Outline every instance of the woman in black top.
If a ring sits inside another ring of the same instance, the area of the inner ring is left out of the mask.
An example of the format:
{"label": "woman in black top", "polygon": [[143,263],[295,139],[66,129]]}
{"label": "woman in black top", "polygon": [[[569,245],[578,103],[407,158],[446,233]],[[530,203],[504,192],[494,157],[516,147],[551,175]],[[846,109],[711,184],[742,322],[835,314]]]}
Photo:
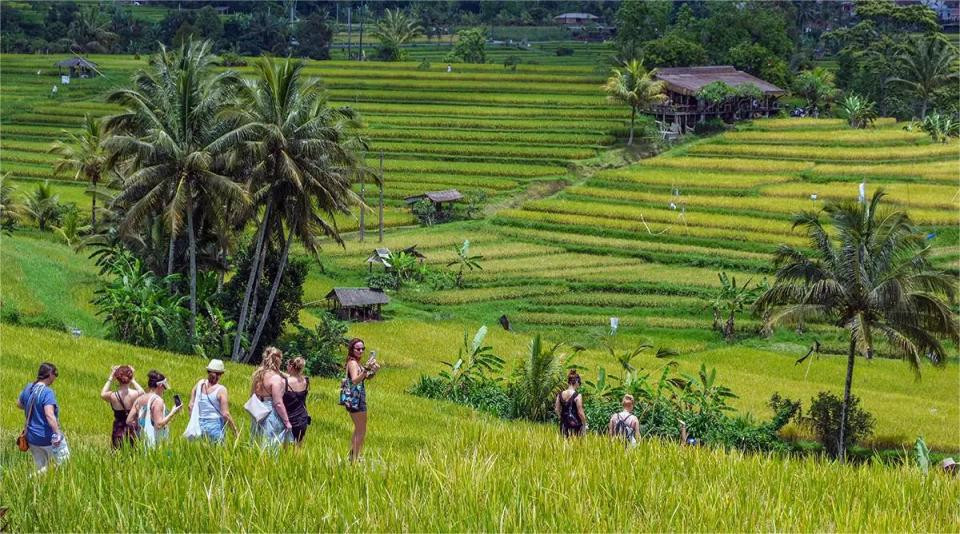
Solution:
{"label": "woman in black top", "polygon": [[[136,400],[144,391],[134,378],[134,369],[128,365],[113,366],[110,374],[100,393],[100,397],[111,406],[114,414],[114,419],[111,437],[112,447],[117,450],[125,443],[133,444],[135,435],[126,423],[130,408]],[[115,380],[118,385],[116,390],[111,389]]]}
{"label": "woman in black top", "polygon": [[306,407],[306,400],[309,390],[309,378],[302,375],[305,364],[305,360],[301,357],[296,357],[287,362],[287,373],[285,377],[286,384],[283,396],[283,403],[286,409],[291,426],[291,433],[297,445],[301,444],[311,420]]}

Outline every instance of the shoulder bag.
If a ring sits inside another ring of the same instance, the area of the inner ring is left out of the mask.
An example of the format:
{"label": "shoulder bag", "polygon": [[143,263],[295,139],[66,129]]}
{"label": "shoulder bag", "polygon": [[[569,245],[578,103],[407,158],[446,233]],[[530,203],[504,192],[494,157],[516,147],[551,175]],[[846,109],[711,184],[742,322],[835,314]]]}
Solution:
{"label": "shoulder bag", "polygon": [[25,452],[29,451],[29,443],[26,436],[29,423],[36,400],[37,395],[36,388],[36,384],[34,384],[31,394],[31,400],[27,412],[24,428],[18,436],[16,440],[17,446],[20,451]]}

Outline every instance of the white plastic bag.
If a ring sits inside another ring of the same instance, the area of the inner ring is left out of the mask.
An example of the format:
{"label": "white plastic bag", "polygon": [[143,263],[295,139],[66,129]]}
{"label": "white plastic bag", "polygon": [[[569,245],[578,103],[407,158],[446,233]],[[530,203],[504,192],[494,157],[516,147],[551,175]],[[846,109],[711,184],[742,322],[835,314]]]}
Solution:
{"label": "white plastic bag", "polygon": [[151,394],[151,396],[141,409],[145,412],[141,412],[144,422],[141,429],[141,433],[140,437],[146,447],[151,448],[156,445],[156,431],[152,422],[152,413],[151,406],[154,400],[156,400],[156,395]]}
{"label": "white plastic bag", "polygon": [[199,410],[199,398],[202,392],[202,387],[205,381],[201,380],[196,386],[194,392],[194,400],[189,421],[183,436],[189,440],[198,439],[202,437],[203,433],[200,423]]}

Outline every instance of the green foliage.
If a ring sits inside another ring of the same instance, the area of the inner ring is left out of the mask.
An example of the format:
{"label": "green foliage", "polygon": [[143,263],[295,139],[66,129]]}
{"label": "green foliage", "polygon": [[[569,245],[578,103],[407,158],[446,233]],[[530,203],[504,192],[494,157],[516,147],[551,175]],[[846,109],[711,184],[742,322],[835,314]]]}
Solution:
{"label": "green foliage", "polygon": [[0,174],[0,230],[7,234],[11,234],[16,225],[23,213],[23,206],[20,201],[16,198],[16,187],[9,180],[9,172]]}
{"label": "green foliage", "polygon": [[735,319],[737,314],[752,306],[756,301],[768,288],[767,284],[765,279],[751,287],[752,278],[738,287],[735,276],[730,278],[725,272],[717,273],[720,284],[709,304],[713,313],[713,329],[721,332],[727,341],[731,342],[735,340]]}
{"label": "green foliage", "polygon": [[324,377],[336,377],[341,375],[343,371],[343,357],[348,340],[347,336],[348,328],[347,323],[337,320],[331,313],[323,312],[318,314],[318,323],[313,331],[299,324],[295,324],[296,332],[291,339],[281,346],[287,358],[299,356],[306,360],[306,370],[311,376]]}
{"label": "green foliage", "polygon": [[789,84],[790,73],[787,63],[782,59],[762,45],[755,43],[749,43],[745,42],[729,49],[728,54],[729,62],[739,69],[743,70],[775,85],[786,88]]}
{"label": "green foliage", "polygon": [[187,314],[183,304],[186,299],[169,291],[182,278],[177,274],[160,277],[143,268],[142,262],[126,250],[118,249],[101,264],[110,280],[104,283],[96,292],[96,297],[93,302],[108,328],[110,337],[118,340],[137,345],[174,350],[183,350],[183,323]]}
{"label": "green foliage", "polygon": [[616,37],[617,44],[622,58],[631,59],[639,57],[638,53],[646,42],[659,37],[663,35],[668,25],[671,7],[670,2],[660,0],[654,1],[629,0],[621,2],[616,15],[616,25],[618,29]]}
{"label": "green foliage", "polygon": [[647,41],[643,46],[643,53],[644,63],[652,68],[667,67],[679,67],[703,65],[708,62],[708,55],[705,49],[697,42],[689,40],[676,32],[671,32],[663,37]]}
{"label": "green foliage", "polygon": [[232,52],[225,52],[219,55],[219,65],[225,67],[243,67],[247,66],[247,62],[244,57]]}
{"label": "green foliage", "polygon": [[837,95],[837,91],[834,86],[834,76],[832,72],[822,67],[817,67],[811,70],[802,71],[795,78],[793,84],[793,93],[803,98],[808,108],[817,108],[822,111],[827,110]]}
{"label": "green foliage", "polygon": [[385,12],[384,17],[378,21],[375,30],[371,33],[380,43],[376,56],[381,61],[402,61],[405,57],[405,52],[401,47],[423,33],[423,29],[416,20],[398,9],[392,10],[388,8]]}
{"label": "green foliage", "polygon": [[928,114],[921,120],[917,123],[919,128],[923,131],[929,134],[934,141],[940,143],[947,143],[951,137],[956,137],[960,136],[960,122],[953,116],[936,112]]}
{"label": "green foliage", "polygon": [[460,288],[463,287],[463,277],[465,271],[470,272],[474,270],[483,270],[480,261],[484,259],[482,255],[470,255],[470,244],[469,240],[464,240],[461,245],[454,246],[456,254],[456,258],[447,263],[447,267],[457,267],[457,272],[455,282],[456,287]]}
{"label": "green foliage", "polygon": [[432,270],[426,265],[421,264],[418,258],[403,251],[391,253],[386,260],[389,264],[384,271],[370,274],[367,278],[367,286],[376,288],[398,290],[409,284],[430,281]]}
{"label": "green foliage", "polygon": [[414,203],[411,208],[413,214],[419,223],[423,226],[429,227],[444,221],[444,214],[438,212],[436,205],[427,198],[422,198]]}
{"label": "green foliage", "polygon": [[475,27],[461,30],[457,34],[457,40],[452,50],[446,59],[448,61],[457,61],[465,63],[486,63],[486,51],[485,46],[487,37],[485,27]]}
{"label": "green foliage", "polygon": [[897,57],[897,75],[888,80],[906,88],[910,96],[920,104],[920,117],[925,119],[928,108],[937,98],[945,88],[951,87],[955,90],[960,77],[957,48],[940,36],[915,36],[903,43],[902,50]]}
{"label": "green foliage", "polygon": [[330,59],[330,49],[334,36],[334,25],[322,11],[314,11],[296,23],[294,33],[297,43],[297,50],[299,54],[316,60],[325,60]]}
{"label": "green foliage", "polygon": [[511,416],[528,419],[532,421],[546,421],[552,418],[553,411],[554,395],[563,387],[565,371],[571,366],[574,355],[582,349],[581,347],[572,347],[572,352],[562,352],[563,343],[545,346],[542,341],[541,337],[538,333],[530,343],[529,354],[514,371],[508,389],[508,393],[511,400]]}
{"label": "green foliage", "polygon": [[874,425],[874,418],[871,414],[860,407],[860,399],[852,394],[847,410],[846,421],[846,434],[841,448],[840,441],[841,412],[843,408],[843,403],[841,397],[829,392],[820,392],[812,401],[804,422],[813,430],[829,456],[835,458],[840,457],[847,448],[872,434]]}
{"label": "green foliage", "polygon": [[625,63],[622,68],[613,68],[604,86],[608,101],[615,102],[629,106],[631,110],[631,118],[628,145],[633,144],[635,119],[637,111],[664,103],[667,99],[665,92],[666,87],[665,82],[654,80],[652,73],[646,70],[642,62],[633,59]]}
{"label": "green foliage", "polygon": [[852,94],[841,101],[840,106],[840,114],[847,120],[849,125],[853,128],[859,129],[871,127],[877,116],[875,109],[875,103],[860,95]]}
{"label": "green foliage", "polygon": [[719,80],[705,85],[698,90],[697,94],[697,98],[702,99],[711,104],[716,104],[721,103],[735,96],[736,92],[734,88],[722,81]]}
{"label": "green foliage", "polygon": [[575,52],[574,48],[560,46],[555,51],[555,55],[562,57],[573,56]]}
{"label": "green foliage", "polygon": [[43,182],[37,184],[35,189],[31,193],[27,195],[22,209],[24,213],[36,223],[41,231],[45,231],[51,226],[59,224],[63,213],[64,208],[59,201],[59,195],[55,193],[48,179]]}

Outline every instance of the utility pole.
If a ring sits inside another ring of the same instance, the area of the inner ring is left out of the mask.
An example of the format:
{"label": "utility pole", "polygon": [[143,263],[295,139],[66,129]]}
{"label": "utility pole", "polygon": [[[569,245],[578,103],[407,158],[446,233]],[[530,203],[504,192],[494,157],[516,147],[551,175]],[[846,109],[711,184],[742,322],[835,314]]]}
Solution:
{"label": "utility pole", "polygon": [[365,179],[364,174],[361,173],[361,181],[360,196],[361,202],[360,206],[359,229],[359,241],[362,242],[364,241],[365,226],[364,223],[364,214],[366,206],[365,203]]}
{"label": "utility pole", "polygon": [[351,48],[352,26],[351,19],[352,9],[352,5],[348,4],[347,22],[348,30],[347,56],[347,60],[350,60],[352,51]]}
{"label": "utility pole", "polygon": [[363,34],[366,6],[365,2],[360,5],[359,17],[360,15],[359,44],[359,60],[362,61],[364,60],[363,42]]}
{"label": "utility pole", "polygon": [[383,242],[384,226],[384,200],[383,196],[384,186],[383,182],[384,178],[383,167],[383,149],[380,152],[380,171],[379,204],[379,242]]}

